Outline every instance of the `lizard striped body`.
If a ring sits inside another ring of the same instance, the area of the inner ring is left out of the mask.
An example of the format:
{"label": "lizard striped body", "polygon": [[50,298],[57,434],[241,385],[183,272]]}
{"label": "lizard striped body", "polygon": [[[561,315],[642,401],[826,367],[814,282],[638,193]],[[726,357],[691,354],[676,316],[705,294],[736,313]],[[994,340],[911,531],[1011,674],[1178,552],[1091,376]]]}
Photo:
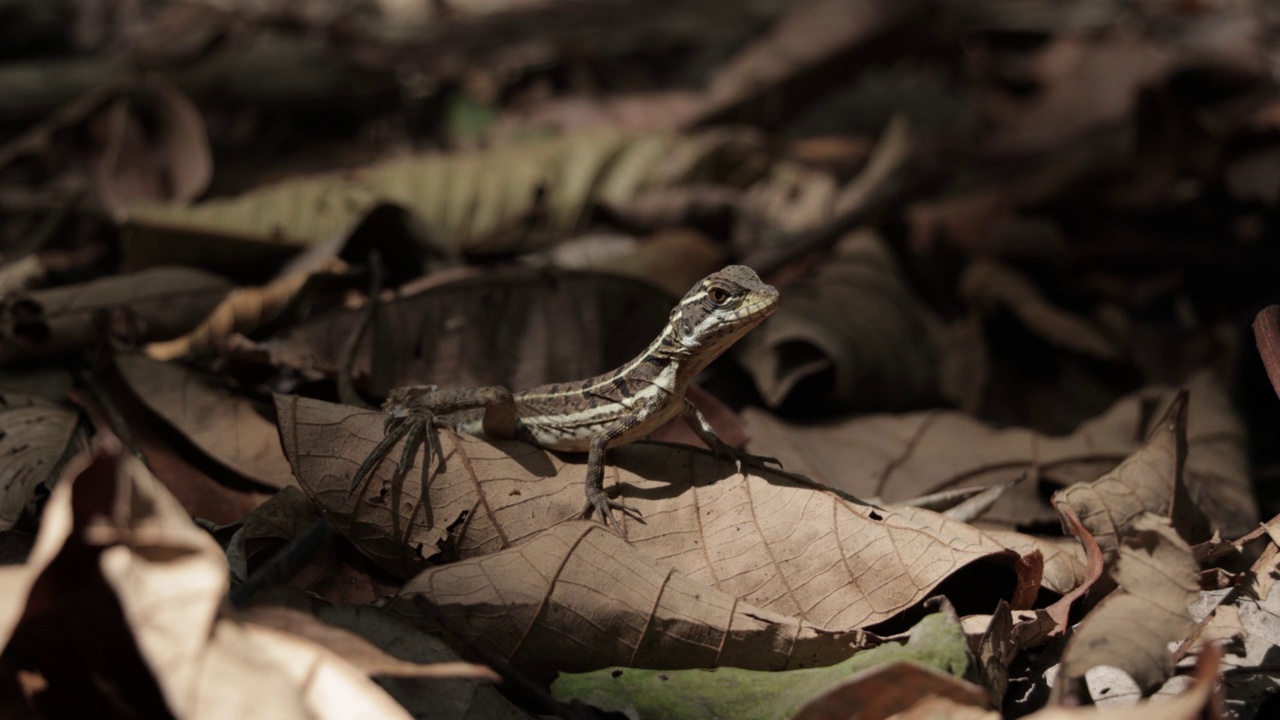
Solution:
{"label": "lizard striped body", "polygon": [[[606,449],[643,438],[674,417],[682,417],[712,450],[741,458],[743,454],[721,442],[703,416],[683,395],[692,379],[747,332],[779,307],[778,292],[745,266],[729,266],[697,283],[672,311],[662,332],[639,356],[610,372],[582,381],[544,385],[513,394],[501,386],[473,389],[437,390],[429,385],[393,389],[383,407],[390,413],[387,435],[353,477],[353,489],[401,436],[410,435],[400,466],[407,469],[410,451],[431,424],[442,424],[467,433],[522,440],[551,450],[589,453],[586,484],[588,510],[594,508],[615,530],[619,527],[610,508],[636,510],[608,499],[602,485]],[[430,452],[434,438],[426,435]]]}

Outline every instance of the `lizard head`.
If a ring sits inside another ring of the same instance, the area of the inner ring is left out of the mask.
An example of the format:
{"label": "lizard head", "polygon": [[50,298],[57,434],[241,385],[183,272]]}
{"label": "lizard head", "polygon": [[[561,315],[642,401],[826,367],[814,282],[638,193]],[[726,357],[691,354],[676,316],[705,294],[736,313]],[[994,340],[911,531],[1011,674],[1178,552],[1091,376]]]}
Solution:
{"label": "lizard head", "polygon": [[780,303],[779,293],[775,288],[762,282],[756,273],[746,266],[734,265],[713,273],[694,285],[671,313],[668,327],[674,334],[673,339],[686,354],[695,359],[698,366],[694,371],[699,371],[722,353],[736,341],[777,309]]}

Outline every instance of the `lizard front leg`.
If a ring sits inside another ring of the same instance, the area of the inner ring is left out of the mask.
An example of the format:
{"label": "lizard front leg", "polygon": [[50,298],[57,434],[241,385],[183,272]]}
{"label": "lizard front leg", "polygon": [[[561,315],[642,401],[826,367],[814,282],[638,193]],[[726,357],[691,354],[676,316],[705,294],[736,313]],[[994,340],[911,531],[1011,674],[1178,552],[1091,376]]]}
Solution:
{"label": "lizard front leg", "polygon": [[606,449],[607,443],[613,438],[607,434],[593,436],[590,442],[585,487],[587,501],[583,511],[584,516],[598,512],[607,526],[622,534],[622,529],[612,511],[614,508],[639,514],[639,510],[632,506],[610,499],[603,486]]}
{"label": "lizard front leg", "polygon": [[741,475],[744,462],[762,467],[767,463],[775,464],[781,469],[782,465],[776,458],[753,455],[733,447],[720,439],[706,419],[693,403],[686,398],[682,416],[688,425],[713,452],[716,459],[725,454],[736,462],[736,471]]}
{"label": "lizard front leg", "polygon": [[389,395],[383,406],[388,415],[385,425],[385,436],[363,462],[352,477],[351,488],[353,493],[361,482],[381,461],[401,438],[407,436],[396,477],[401,479],[412,464],[412,455],[419,440],[425,440],[427,463],[434,456],[438,458],[438,468],[444,467],[444,454],[438,438],[437,427],[454,427],[447,415],[461,411],[483,408],[482,428],[485,434],[499,438],[514,438],[516,430],[517,412],[511,392],[502,386],[439,390],[434,385],[397,387]]}

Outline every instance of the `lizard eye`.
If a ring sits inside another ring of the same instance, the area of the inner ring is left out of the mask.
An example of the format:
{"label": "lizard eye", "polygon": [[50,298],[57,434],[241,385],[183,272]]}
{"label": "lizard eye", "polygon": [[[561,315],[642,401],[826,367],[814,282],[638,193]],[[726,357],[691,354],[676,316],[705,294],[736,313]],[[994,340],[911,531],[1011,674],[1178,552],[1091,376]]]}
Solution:
{"label": "lizard eye", "polygon": [[729,293],[721,287],[713,287],[708,292],[709,297],[715,305],[723,305],[729,298]]}

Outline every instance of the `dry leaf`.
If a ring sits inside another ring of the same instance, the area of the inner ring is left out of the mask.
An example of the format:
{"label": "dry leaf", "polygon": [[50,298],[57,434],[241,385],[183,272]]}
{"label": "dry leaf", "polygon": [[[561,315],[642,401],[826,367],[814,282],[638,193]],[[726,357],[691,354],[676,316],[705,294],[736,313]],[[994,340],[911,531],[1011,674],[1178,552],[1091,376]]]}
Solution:
{"label": "dry leaf", "polygon": [[969,266],[960,280],[959,292],[967,302],[979,305],[988,312],[997,307],[1002,307],[1013,313],[1028,328],[1050,343],[1065,350],[1100,359],[1112,361],[1119,359],[1121,354],[1115,343],[1087,320],[1062,310],[1048,301],[1028,278],[1008,265],[992,260],[977,260]]}
{"label": "dry leaf", "polygon": [[[380,684],[417,718],[472,720],[527,720],[531,716],[514,705],[500,693],[491,682],[469,678],[424,680],[389,678],[381,678]],[[327,623],[348,628],[395,658],[421,664],[446,664],[459,662],[459,656],[439,638],[386,609],[363,606],[343,606],[325,605],[317,608],[317,615]]]}
{"label": "dry leaf", "polygon": [[801,108],[812,95],[825,87],[824,78],[847,77],[834,69],[856,67],[869,60],[878,43],[888,42],[896,30],[918,19],[923,4],[906,2],[883,5],[872,2],[849,2],[845,0],[820,0],[800,4],[780,20],[769,33],[740,52],[713,75],[709,82],[707,104],[691,123],[700,126],[716,123],[749,123],[772,126]]}
{"label": "dry leaf", "polygon": [[[983,559],[1010,564],[1015,555],[971,527],[923,510],[881,510],[825,489],[775,475],[735,474],[731,463],[716,461],[707,453],[681,447],[642,443],[612,449],[605,477],[622,485],[621,498],[639,502],[645,521],[621,519],[627,538],[637,549],[696,579],[772,612],[793,615],[823,627],[849,629],[884,621],[927,597],[932,588],[962,568]],[[382,436],[383,415],[294,396],[276,396],[283,444],[304,489],[323,508],[328,520],[373,559],[395,573],[414,570],[444,551],[447,557],[473,557],[507,548],[581,512],[586,458],[579,454],[556,454],[522,443],[439,433],[448,463],[444,472],[425,474],[420,451],[399,486],[392,482],[395,460],[381,463],[356,493],[350,491],[350,477]],[[986,577],[972,586],[994,605],[990,593],[1011,592],[1010,576],[988,575],[986,562],[973,568]],[[400,457],[398,444],[387,457]]]}
{"label": "dry leaf", "polygon": [[292,608],[263,606],[242,611],[236,616],[238,620],[283,631],[309,640],[330,650],[369,676],[384,676],[406,678],[477,678],[496,682],[501,678],[486,666],[463,662],[443,662],[426,664],[402,660],[388,654],[366,639],[350,630],[326,623],[315,616]]}
{"label": "dry leaf", "polygon": [[503,147],[481,153],[435,154],[378,164],[355,171],[299,178],[229,199],[212,200],[188,208],[154,205],[133,207],[129,222],[141,226],[160,225],[258,238],[275,237],[294,244],[310,244],[347,233],[373,206],[389,203],[405,207],[426,222],[451,250],[526,251],[543,248],[574,230],[589,205],[598,200],[617,202],[651,188],[711,182],[741,188],[760,177],[772,161],[770,153],[753,133],[716,131],[697,135],[597,133]]}
{"label": "dry leaf", "polygon": [[[1121,399],[1103,414],[1080,425],[1071,435],[1044,435],[1025,428],[995,429],[963,413],[941,410],[895,415],[875,415],[822,423],[788,423],[748,407],[743,413],[753,452],[778,458],[789,469],[859,497],[878,497],[889,503],[951,489],[1002,484],[1028,474],[1037,481],[1019,483],[1006,492],[984,519],[1013,526],[1034,522],[1058,522],[1057,513],[1045,502],[1039,485],[1062,486],[1095,479],[1133,453],[1175,394],[1156,385]],[[1211,376],[1203,372],[1189,380],[1186,479],[1197,504],[1212,513],[1212,520],[1228,537],[1248,532],[1257,519],[1245,451],[1245,432],[1223,389]]]}
{"label": "dry leaf", "polygon": [[88,430],[79,411],[65,405],[33,396],[5,392],[0,394],[0,456],[6,459],[0,471],[0,531],[11,529],[24,511],[33,511],[37,488],[41,485],[51,487],[70,458],[86,450],[88,446]]}
{"label": "dry leaf", "polygon": [[126,216],[128,207],[143,201],[175,200],[181,202],[193,200],[205,190],[212,176],[212,158],[203,120],[197,107],[177,88],[157,78],[151,78],[138,84],[107,105],[88,125],[97,145],[87,156],[99,200],[108,213],[120,220]]}
{"label": "dry leaf", "polygon": [[769,670],[830,665],[871,644],[873,638],[852,628],[822,627],[748,604],[659,563],[594,520],[563,523],[507,549],[427,570],[407,582],[390,607],[407,616],[419,616],[413,599],[420,594],[473,637],[482,639],[520,670],[543,679],[553,672],[581,672],[611,666],[667,669],[729,667]]}
{"label": "dry leaf", "polygon": [[792,720],[873,720],[898,716],[917,707],[922,698],[944,699],[972,709],[985,708],[989,702],[987,693],[982,687],[953,676],[910,662],[900,662],[874,668],[857,673],[846,682],[827,691],[807,704],[792,716]]}
{"label": "dry leaf", "polygon": [[[379,306],[373,325],[358,351],[353,372],[357,377],[371,376],[369,392],[380,397],[396,386],[431,383],[444,387],[474,387],[498,384],[515,389],[584,378],[616,367],[642,351],[665,324],[674,301],[646,283],[616,276],[590,273],[520,270],[463,279]],[[355,331],[360,311],[333,313],[302,324],[265,343],[274,363],[311,371],[336,372],[342,347]]]}
{"label": "dry leaf", "polygon": [[790,402],[839,408],[884,409],[914,405],[933,393],[937,371],[933,347],[920,339],[929,337],[924,325],[924,309],[905,284],[890,253],[877,235],[857,232],[843,240],[835,256],[808,281],[787,287],[781,308],[741,342],[738,357],[751,374],[767,405],[774,407]]}
{"label": "dry leaf", "polygon": [[997,153],[1035,152],[1054,147],[1074,136],[1103,124],[1119,120],[1128,115],[1136,102],[1138,89],[1167,75],[1175,67],[1175,57],[1165,49],[1147,40],[1117,33],[1092,39],[1066,36],[1048,43],[1038,58],[1039,75],[1047,87],[1032,104],[1005,123],[990,148]]}
{"label": "dry leaf", "polygon": [[1129,535],[1134,523],[1147,512],[1170,520],[1175,530],[1189,542],[1201,542],[1209,537],[1206,522],[1188,495],[1182,476],[1187,450],[1187,393],[1183,390],[1156,425],[1146,445],[1095,482],[1077,484],[1056,492],[1052,501],[1057,506],[1069,505],[1095,539],[1108,561],[1114,558],[1124,539]]}
{"label": "dry leaf", "polygon": [[1080,624],[1066,647],[1054,692],[1060,697],[1092,667],[1104,665],[1121,669],[1133,678],[1144,692],[1154,692],[1173,672],[1173,658],[1167,646],[1184,639],[1194,626],[1187,608],[1197,599],[1196,565],[1189,546],[1163,517],[1144,514],[1132,520],[1120,546],[1112,575],[1120,588],[1099,603]]}
{"label": "dry leaf", "polygon": [[1132,706],[1102,709],[1094,707],[1051,707],[1026,716],[1026,720],[1199,720],[1206,717],[1218,719],[1222,716],[1215,700],[1215,690],[1219,681],[1219,662],[1222,654],[1215,650],[1202,655],[1196,667],[1193,685],[1172,699],[1152,700]]}
{"label": "dry leaf", "polygon": [[278,718],[409,717],[375,685],[328,650],[296,637],[218,617],[228,583],[226,560],[210,536],[194,525],[179,504],[144,467],[109,440],[69,467],[46,507],[37,543],[26,566],[0,568],[0,576],[9,590],[0,606],[0,645],[48,682],[41,701],[64,711],[94,702],[145,716],[172,715],[181,718],[238,718],[265,713]]}
{"label": "dry leaf", "polygon": [[19,358],[43,357],[80,349],[109,334],[128,341],[169,339],[189,331],[205,318],[231,289],[230,284],[222,278],[190,268],[169,267],[110,277],[84,284],[10,295],[0,301],[0,364]]}
{"label": "dry leaf", "polygon": [[158,362],[141,355],[117,353],[116,365],[124,379],[139,399],[208,456],[244,477],[264,485],[279,488],[297,485],[281,447],[274,423],[261,415],[248,398],[235,394],[215,381],[179,364]]}
{"label": "dry leaf", "polygon": [[151,358],[162,361],[175,359],[188,354],[209,354],[224,349],[233,335],[250,332],[272,318],[291,302],[311,278],[313,272],[341,272],[347,267],[345,262],[335,258],[324,266],[309,272],[298,272],[286,274],[261,287],[233,289],[205,320],[187,334],[172,340],[147,344],[143,351]]}

